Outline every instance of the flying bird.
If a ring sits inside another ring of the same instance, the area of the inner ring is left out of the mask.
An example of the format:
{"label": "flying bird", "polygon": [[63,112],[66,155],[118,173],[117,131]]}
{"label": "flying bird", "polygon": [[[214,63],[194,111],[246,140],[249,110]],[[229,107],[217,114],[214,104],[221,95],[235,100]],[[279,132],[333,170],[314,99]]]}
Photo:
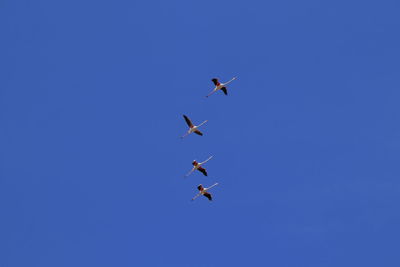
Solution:
{"label": "flying bird", "polygon": [[213,156],[210,156],[208,159],[203,162],[200,163],[195,160],[192,163],[193,167],[191,171],[187,174],[184,176],[186,177],[190,175],[193,171],[197,170],[203,173],[204,176],[207,176],[207,172],[205,168],[202,167],[202,165],[209,161]]}
{"label": "flying bird", "polygon": [[214,93],[219,90],[222,90],[225,95],[227,95],[227,89],[226,85],[230,83],[231,82],[237,78],[235,77],[234,76],[231,80],[225,83],[220,83],[217,78],[213,78],[212,81],[214,83],[215,87],[212,92],[208,95],[205,97],[208,97]]}
{"label": "flying bird", "polygon": [[203,136],[203,133],[198,130],[199,127],[208,121],[209,120],[206,120],[199,125],[197,126],[194,125],[189,118],[185,115],[183,115],[184,118],[186,122],[189,127],[189,129],[185,135],[181,136],[181,138],[183,138],[190,134],[194,132],[195,133],[201,136]]}
{"label": "flying bird", "polygon": [[215,184],[209,187],[210,188],[204,188],[201,183],[197,188],[199,191],[199,192],[196,196],[192,198],[192,201],[198,197],[202,195],[206,197],[211,201],[212,201],[212,195],[208,192],[207,191],[213,187],[219,184],[217,183],[215,183]]}

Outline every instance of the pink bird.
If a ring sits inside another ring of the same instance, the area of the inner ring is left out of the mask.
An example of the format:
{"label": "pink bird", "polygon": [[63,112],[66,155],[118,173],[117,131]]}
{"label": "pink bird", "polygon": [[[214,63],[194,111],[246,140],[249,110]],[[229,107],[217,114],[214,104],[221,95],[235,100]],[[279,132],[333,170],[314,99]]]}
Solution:
{"label": "pink bird", "polygon": [[212,92],[208,95],[205,97],[208,97],[214,93],[219,90],[222,90],[226,96],[228,94],[226,85],[230,83],[238,77],[233,77],[231,80],[225,83],[220,83],[217,78],[213,78],[212,81],[214,83],[215,87]]}
{"label": "pink bird", "polygon": [[213,187],[219,184],[217,183],[215,183],[215,184],[209,187],[210,188],[204,188],[201,183],[197,188],[199,191],[199,192],[196,196],[192,198],[192,201],[198,197],[202,195],[206,197],[211,201],[212,201],[212,195],[208,192],[207,191]]}
{"label": "pink bird", "polygon": [[197,129],[202,125],[207,122],[207,120],[201,123],[200,125],[196,126],[192,123],[190,119],[185,115],[183,115],[184,118],[186,122],[189,127],[189,129],[185,135],[181,136],[181,138],[183,138],[190,134],[194,132],[195,133],[201,136],[204,134]]}

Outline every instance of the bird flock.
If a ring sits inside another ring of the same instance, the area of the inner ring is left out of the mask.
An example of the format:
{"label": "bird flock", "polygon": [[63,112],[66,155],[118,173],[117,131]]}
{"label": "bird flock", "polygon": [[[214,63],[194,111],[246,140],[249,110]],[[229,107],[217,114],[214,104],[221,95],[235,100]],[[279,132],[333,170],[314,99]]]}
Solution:
{"label": "bird flock", "polygon": [[[189,128],[188,131],[180,138],[183,138],[193,133],[203,137],[203,133],[199,129],[199,127],[206,123],[207,119],[198,125],[194,125],[188,116],[182,115],[185,121]],[[213,78],[211,81],[214,83],[215,87],[206,97],[208,97],[216,92],[220,90],[226,95],[228,95],[227,85],[236,79],[234,76],[232,79],[224,83],[220,83],[217,78]],[[193,167],[185,176],[186,177],[193,173],[196,170],[200,172],[205,176],[209,176],[206,170],[203,166],[207,162],[212,159],[213,156],[211,156],[203,162],[197,162],[195,159],[192,163]],[[212,201],[212,195],[208,191],[215,186],[219,184],[217,182],[209,187],[205,187],[201,184],[197,186],[198,191],[199,191],[197,195],[192,198],[192,201],[198,197],[202,195]]]}

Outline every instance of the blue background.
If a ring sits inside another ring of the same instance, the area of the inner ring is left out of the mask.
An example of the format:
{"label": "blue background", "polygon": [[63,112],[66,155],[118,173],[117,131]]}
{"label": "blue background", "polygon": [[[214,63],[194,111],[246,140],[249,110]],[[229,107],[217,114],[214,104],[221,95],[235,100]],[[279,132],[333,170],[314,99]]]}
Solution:
{"label": "blue background", "polygon": [[[365,266],[399,267],[400,141],[399,75],[400,67],[400,1],[297,1],[293,0],[273,1],[53,1],[49,0],[27,1],[4,0],[0,4],[0,216],[0,267],[50,266],[274,266],[278,267]],[[237,75],[239,79],[230,84],[228,97],[219,92],[207,99],[203,97],[213,89],[210,79],[216,76],[225,81]],[[196,123],[209,120],[202,128],[204,136],[189,135],[184,141],[178,138],[188,130],[181,114],[186,114]],[[215,156],[207,165],[209,178],[198,172],[184,180],[183,175],[191,169],[192,159],[205,160],[210,154]],[[216,182],[221,183],[212,190],[214,202],[201,197],[191,202],[199,183],[208,186]]]}

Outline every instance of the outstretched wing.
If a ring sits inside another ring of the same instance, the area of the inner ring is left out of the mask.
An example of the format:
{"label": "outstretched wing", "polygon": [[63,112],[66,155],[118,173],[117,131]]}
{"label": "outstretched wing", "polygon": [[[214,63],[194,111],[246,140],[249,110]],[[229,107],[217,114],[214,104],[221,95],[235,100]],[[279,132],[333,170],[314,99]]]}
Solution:
{"label": "outstretched wing", "polygon": [[188,126],[191,128],[193,127],[193,125],[190,119],[185,115],[183,115],[184,118]]}
{"label": "outstretched wing", "polygon": [[217,85],[218,87],[219,83],[217,78],[213,78],[212,81],[216,87]]}
{"label": "outstretched wing", "polygon": [[212,195],[208,192],[204,193],[203,195],[209,199],[211,202],[212,200]]}
{"label": "outstretched wing", "polygon": [[222,87],[221,90],[225,93],[223,94],[227,95],[227,88],[226,87]]}
{"label": "outstretched wing", "polygon": [[206,176],[207,176],[207,172],[205,168],[201,167],[200,167],[196,170],[198,170],[204,174]]}
{"label": "outstretched wing", "polygon": [[198,130],[195,130],[194,133],[199,134],[197,135],[203,136],[203,133]]}

